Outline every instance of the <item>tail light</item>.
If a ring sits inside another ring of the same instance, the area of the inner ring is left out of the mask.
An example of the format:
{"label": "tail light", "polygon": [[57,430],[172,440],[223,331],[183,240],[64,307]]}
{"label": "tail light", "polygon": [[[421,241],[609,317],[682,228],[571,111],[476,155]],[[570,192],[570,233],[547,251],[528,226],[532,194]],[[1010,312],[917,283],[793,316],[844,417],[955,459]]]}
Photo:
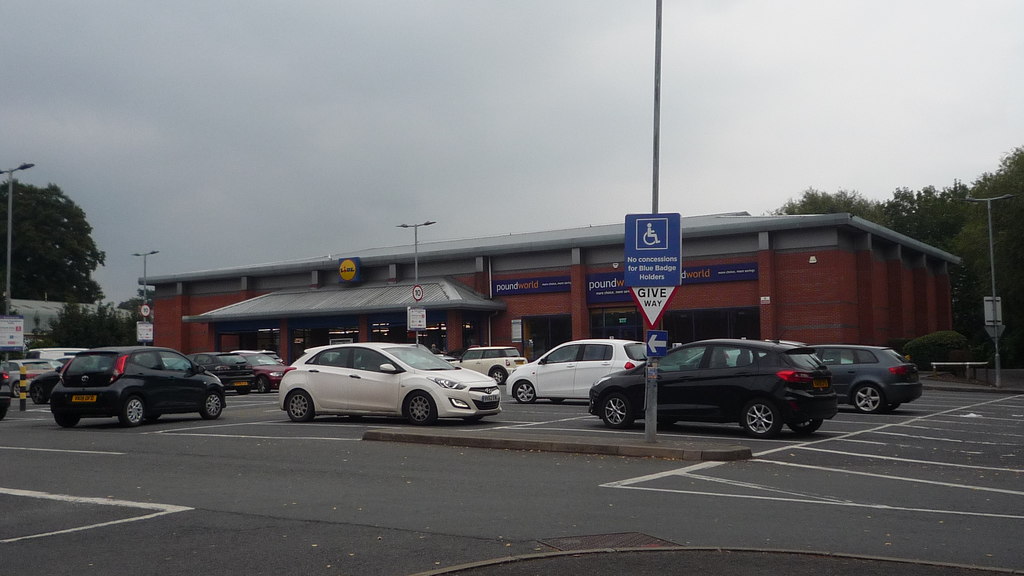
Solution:
{"label": "tail light", "polygon": [[630,370],[636,367],[636,363],[635,365],[632,361],[627,361],[624,366],[625,371],[626,370]]}
{"label": "tail light", "polygon": [[812,374],[807,372],[792,370],[783,370],[776,373],[777,376],[782,380],[789,383],[799,383],[804,384],[813,383],[814,378]]}
{"label": "tail light", "polygon": [[116,381],[119,377],[123,375],[125,371],[125,367],[128,357],[127,355],[119,356],[115,362],[112,372],[110,382]]}
{"label": "tail light", "polygon": [[888,369],[892,374],[900,376],[906,376],[910,371],[909,366],[905,365],[901,365],[897,366],[893,366],[888,368]]}

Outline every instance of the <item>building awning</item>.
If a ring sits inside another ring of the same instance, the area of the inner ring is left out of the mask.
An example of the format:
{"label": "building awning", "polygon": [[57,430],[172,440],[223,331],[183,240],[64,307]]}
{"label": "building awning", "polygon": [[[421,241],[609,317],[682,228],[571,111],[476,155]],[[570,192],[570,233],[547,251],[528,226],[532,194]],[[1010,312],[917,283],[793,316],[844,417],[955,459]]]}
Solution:
{"label": "building awning", "polygon": [[414,306],[430,309],[454,309],[480,311],[501,311],[506,308],[503,302],[488,299],[460,284],[446,279],[430,279],[419,282],[423,289],[423,297],[418,303],[413,296],[413,284],[370,283],[356,287],[280,291],[260,296],[197,315],[183,317],[183,321],[195,323],[209,323],[213,322],[350,315],[405,311],[407,307]]}

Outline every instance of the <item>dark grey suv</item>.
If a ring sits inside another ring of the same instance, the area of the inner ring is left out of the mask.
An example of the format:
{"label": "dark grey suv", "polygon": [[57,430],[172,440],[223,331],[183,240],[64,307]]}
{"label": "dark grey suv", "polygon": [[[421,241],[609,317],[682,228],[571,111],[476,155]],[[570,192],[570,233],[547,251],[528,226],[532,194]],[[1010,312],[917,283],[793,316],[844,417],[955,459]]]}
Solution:
{"label": "dark grey suv", "polygon": [[886,347],[859,345],[815,345],[817,354],[832,373],[832,381],[840,403],[849,404],[862,413],[882,413],[890,411],[902,404],[919,398],[923,394],[917,366],[906,360],[894,350]]}
{"label": "dark grey suv", "polygon": [[84,417],[117,417],[122,426],[136,426],[147,420],[155,420],[164,414],[198,412],[203,419],[215,419],[220,416],[225,405],[223,386],[217,378],[175,350],[155,347],[110,347],[93,349],[77,354],[61,372],[61,379],[50,395],[50,408],[56,422],[63,427],[73,427]]}

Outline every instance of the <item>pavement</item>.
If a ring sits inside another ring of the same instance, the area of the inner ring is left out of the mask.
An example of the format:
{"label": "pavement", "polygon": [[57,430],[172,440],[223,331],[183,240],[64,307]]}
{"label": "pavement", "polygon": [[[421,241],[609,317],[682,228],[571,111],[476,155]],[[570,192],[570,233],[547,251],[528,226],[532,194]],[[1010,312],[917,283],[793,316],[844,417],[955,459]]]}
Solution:
{"label": "pavement", "polygon": [[[679,546],[640,534],[631,533],[595,536],[576,542],[540,542],[547,550],[535,554],[505,557],[418,573],[412,576],[526,576],[560,574],[586,574],[590,576],[704,574],[718,576],[762,576],[766,573],[794,576],[868,576],[898,573],[902,576],[984,576],[990,574],[1024,574],[1024,570],[988,570],[973,566],[924,563],[898,559],[779,550],[699,548]],[[647,443],[642,439],[609,435],[594,439],[592,435],[539,435],[507,428],[474,429],[433,427],[429,430],[373,430],[365,432],[363,440],[403,442],[500,449],[544,451],[659,458],[687,461],[730,461],[751,458],[751,449],[745,446],[710,442],[683,442],[661,435],[656,443]],[[984,381],[943,373],[927,373],[920,375],[925,390],[1009,394],[1024,394],[1024,370],[1004,375],[999,389]]]}

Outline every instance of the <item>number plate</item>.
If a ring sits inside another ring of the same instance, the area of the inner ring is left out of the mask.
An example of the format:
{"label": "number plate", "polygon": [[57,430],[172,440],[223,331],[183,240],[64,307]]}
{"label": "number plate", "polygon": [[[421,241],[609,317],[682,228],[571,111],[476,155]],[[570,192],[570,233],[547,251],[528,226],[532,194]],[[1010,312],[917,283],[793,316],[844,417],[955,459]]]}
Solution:
{"label": "number plate", "polygon": [[251,384],[247,381],[238,381],[233,384],[233,386],[237,387],[241,387],[248,386]]}
{"label": "number plate", "polygon": [[98,396],[94,395],[73,395],[71,399],[72,403],[91,403],[96,402]]}
{"label": "number plate", "polygon": [[481,397],[481,402],[496,402],[500,400],[500,394],[488,394]]}
{"label": "number plate", "polygon": [[813,388],[829,388],[829,379],[813,379]]}

